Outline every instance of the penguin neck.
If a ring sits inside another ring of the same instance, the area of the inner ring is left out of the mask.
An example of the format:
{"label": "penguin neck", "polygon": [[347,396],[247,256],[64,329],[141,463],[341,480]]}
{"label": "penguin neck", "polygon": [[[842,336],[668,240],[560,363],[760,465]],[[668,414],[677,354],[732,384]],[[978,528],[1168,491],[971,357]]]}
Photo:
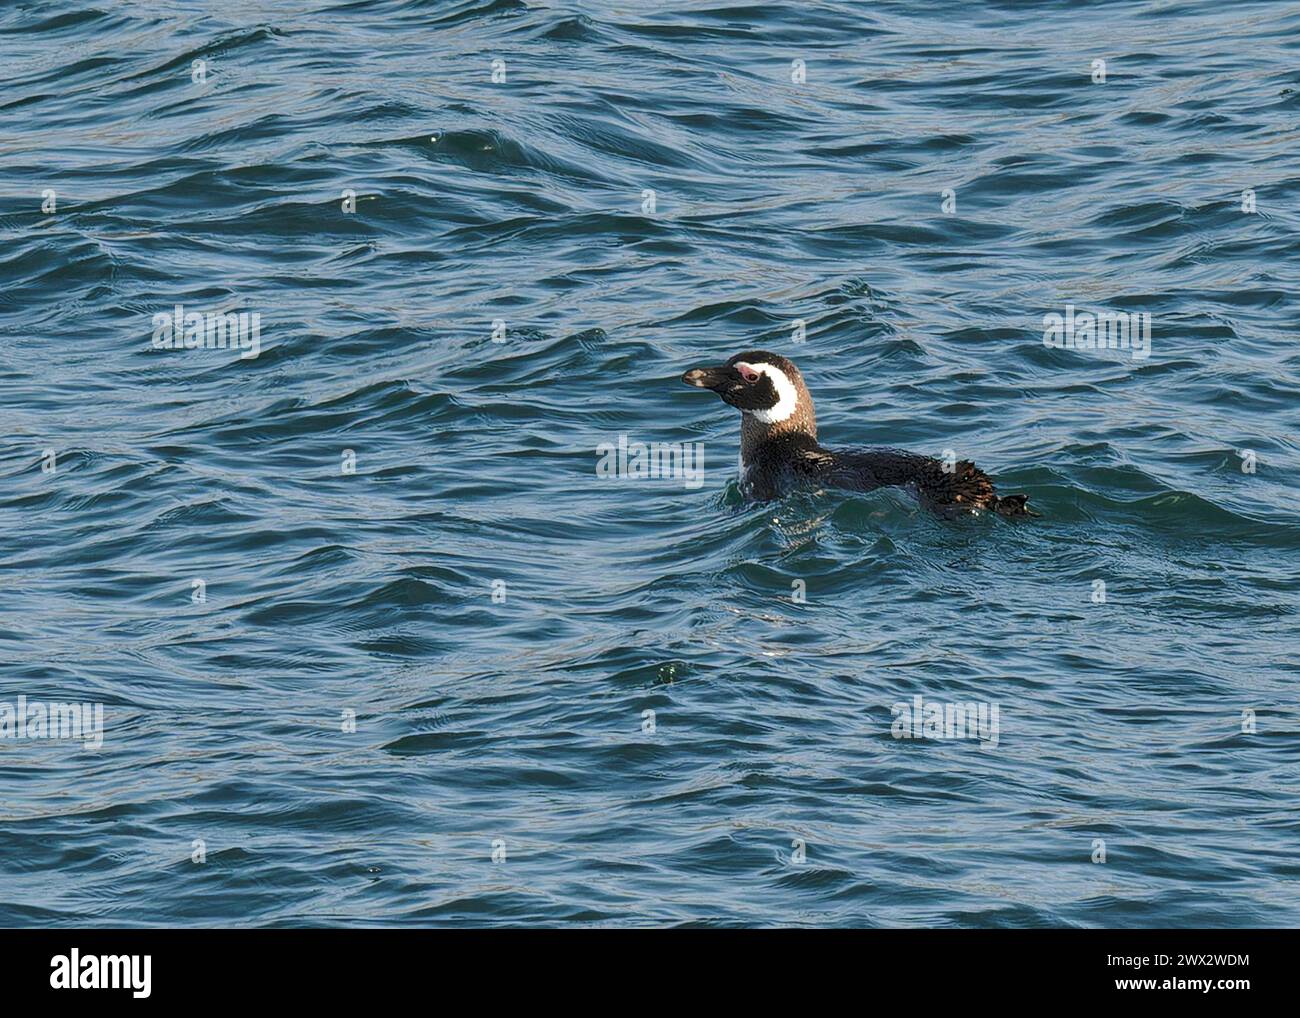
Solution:
{"label": "penguin neck", "polygon": [[816,441],[817,431],[814,411],[810,400],[801,399],[794,413],[782,421],[769,423],[758,420],[751,413],[742,413],[741,442],[741,464],[752,462],[757,449],[766,442],[796,434],[805,435]]}

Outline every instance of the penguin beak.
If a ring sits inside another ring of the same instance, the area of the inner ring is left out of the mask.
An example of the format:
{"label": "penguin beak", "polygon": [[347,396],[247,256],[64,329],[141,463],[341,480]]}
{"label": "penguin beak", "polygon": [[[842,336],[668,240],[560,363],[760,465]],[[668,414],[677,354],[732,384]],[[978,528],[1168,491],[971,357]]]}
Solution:
{"label": "penguin beak", "polygon": [[682,382],[690,386],[715,390],[731,382],[738,380],[738,374],[735,369],[725,366],[692,368],[682,375]]}

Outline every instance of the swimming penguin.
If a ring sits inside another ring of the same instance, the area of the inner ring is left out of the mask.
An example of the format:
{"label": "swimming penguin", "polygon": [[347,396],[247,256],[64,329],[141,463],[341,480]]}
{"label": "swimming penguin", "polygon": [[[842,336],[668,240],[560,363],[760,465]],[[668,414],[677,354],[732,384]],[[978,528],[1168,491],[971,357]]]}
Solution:
{"label": "swimming penguin", "polygon": [[998,496],[989,477],[967,460],[949,464],[933,458],[895,449],[829,450],[817,444],[814,404],[797,367],[785,357],[758,350],[738,353],[721,366],[693,368],[681,377],[686,385],[713,390],[726,403],[742,411],[741,444],[741,488],[748,497],[760,500],[774,499],[798,487],[827,486],[866,492],[884,485],[911,488],[923,506],[946,515],[990,509],[1006,517],[1038,516],[1026,508],[1027,494]]}

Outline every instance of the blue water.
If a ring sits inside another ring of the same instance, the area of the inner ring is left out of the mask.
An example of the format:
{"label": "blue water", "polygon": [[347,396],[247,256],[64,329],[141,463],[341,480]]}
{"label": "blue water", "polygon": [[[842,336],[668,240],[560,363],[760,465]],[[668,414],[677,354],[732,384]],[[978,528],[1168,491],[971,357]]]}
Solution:
{"label": "blue water", "polygon": [[[32,736],[0,739],[0,921],[7,925],[450,925],[1275,926],[1300,924],[1299,489],[1300,5],[1281,3],[593,3],[554,0],[6,3],[0,23],[0,701],[103,704],[103,746]],[[816,398],[822,442],[967,456],[1038,509],[1041,520],[936,519],[900,491],[799,493],[777,503],[747,505],[736,488],[737,415],[679,375],[755,346],[794,358]],[[154,317],[177,306],[260,314],[260,353],[153,347]],[[1043,318],[1067,308],[1149,314],[1151,351],[1048,349]],[[703,482],[598,478],[597,446],[628,441],[704,444]],[[894,739],[894,705],[923,701],[997,706],[997,739]]]}

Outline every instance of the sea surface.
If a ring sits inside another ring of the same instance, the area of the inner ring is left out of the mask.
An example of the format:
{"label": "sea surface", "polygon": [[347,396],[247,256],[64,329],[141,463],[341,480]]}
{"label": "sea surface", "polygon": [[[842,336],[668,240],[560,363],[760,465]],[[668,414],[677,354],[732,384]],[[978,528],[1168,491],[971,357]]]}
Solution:
{"label": "sea surface", "polygon": [[[463,0],[367,2],[18,0],[0,8],[0,917],[5,926],[1300,926],[1300,447],[1300,4],[1210,0],[1082,3]],[[752,347],[791,357],[816,397],[821,441],[971,458],[1042,517],[936,519],[902,491],[810,492],[752,505],[737,490],[738,415],[679,376]],[[597,451],[626,442],[703,445],[702,476],[602,477]],[[1049,317],[1149,315],[1149,347],[1049,347]],[[179,314],[247,313],[243,349],[165,347]],[[987,721],[977,732],[903,723],[920,698],[942,711],[974,703]],[[32,719],[68,704],[101,705],[102,741]]]}

